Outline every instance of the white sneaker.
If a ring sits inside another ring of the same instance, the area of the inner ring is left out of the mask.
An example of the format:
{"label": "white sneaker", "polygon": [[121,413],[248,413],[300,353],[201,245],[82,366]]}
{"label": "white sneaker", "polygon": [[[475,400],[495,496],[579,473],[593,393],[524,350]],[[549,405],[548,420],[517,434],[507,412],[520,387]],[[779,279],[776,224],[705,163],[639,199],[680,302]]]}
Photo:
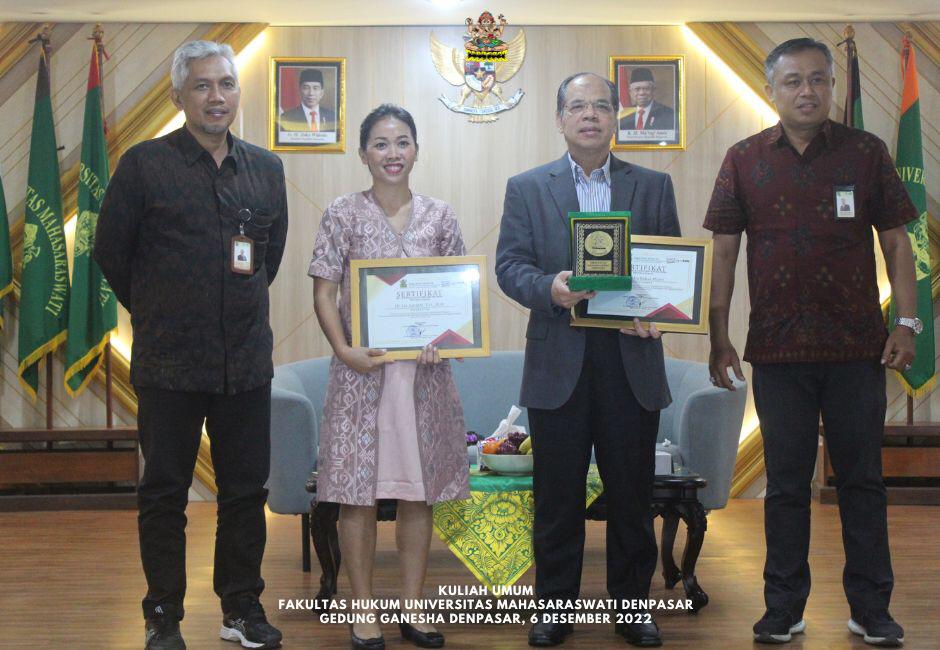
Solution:
{"label": "white sneaker", "polygon": [[862,637],[867,644],[882,647],[899,647],[903,645],[904,637],[903,628],[893,620],[889,613],[885,612],[880,614],[865,616],[859,623],[850,617],[847,624],[849,630],[853,633]]}

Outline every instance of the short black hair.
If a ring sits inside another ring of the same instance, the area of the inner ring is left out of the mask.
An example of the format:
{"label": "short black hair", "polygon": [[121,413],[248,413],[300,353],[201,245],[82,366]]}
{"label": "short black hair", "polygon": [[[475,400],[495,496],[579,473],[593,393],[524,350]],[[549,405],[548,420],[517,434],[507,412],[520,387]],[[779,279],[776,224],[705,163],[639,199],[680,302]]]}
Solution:
{"label": "short black hair", "polygon": [[313,82],[320,83],[321,87],[323,86],[323,75],[321,71],[315,68],[305,68],[300,72],[298,84],[302,86],[305,83]]}
{"label": "short black hair", "polygon": [[376,123],[383,118],[388,117],[392,117],[401,121],[409,127],[416,149],[417,147],[416,127],[413,117],[408,111],[401,107],[390,103],[383,103],[368,114],[362,122],[360,126],[360,150],[365,152],[371,130]]}
{"label": "short black hair", "polygon": [[592,72],[578,72],[568,77],[562,81],[557,91],[556,106],[556,114],[560,116],[563,112],[567,96],[567,90],[570,83],[579,77],[589,75],[602,79],[608,86],[610,94],[611,105],[615,111],[619,108],[619,99],[616,87],[611,81]]}
{"label": "short black hair", "polygon": [[811,38],[804,37],[789,40],[782,43],[775,47],[767,56],[764,63],[764,69],[766,81],[769,85],[773,85],[773,74],[774,68],[777,62],[782,56],[805,50],[816,50],[822,53],[826,59],[830,74],[833,74],[834,67],[833,56],[828,46],[821,42]]}

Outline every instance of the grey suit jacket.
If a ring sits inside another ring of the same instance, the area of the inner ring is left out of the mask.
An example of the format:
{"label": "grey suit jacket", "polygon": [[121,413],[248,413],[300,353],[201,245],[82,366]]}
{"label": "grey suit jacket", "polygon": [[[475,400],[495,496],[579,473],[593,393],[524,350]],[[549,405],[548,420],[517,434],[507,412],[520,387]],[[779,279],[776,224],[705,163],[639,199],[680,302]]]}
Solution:
{"label": "grey suit jacket", "polygon": [[[557,272],[572,269],[568,212],[580,211],[573,174],[566,154],[560,159],[510,178],[507,186],[496,256],[496,274],[499,285],[506,294],[530,310],[520,403],[524,406],[545,409],[557,408],[564,404],[573,392],[582,367],[585,344],[584,329],[570,326],[570,312],[551,302],[551,284]],[[611,182],[611,211],[632,211],[631,230],[633,234],[679,236],[680,232],[672,183],[669,175],[626,163],[612,156],[610,168]],[[620,350],[627,379],[638,402],[645,410],[659,410],[669,405],[671,397],[666,380],[661,341],[620,335]]]}

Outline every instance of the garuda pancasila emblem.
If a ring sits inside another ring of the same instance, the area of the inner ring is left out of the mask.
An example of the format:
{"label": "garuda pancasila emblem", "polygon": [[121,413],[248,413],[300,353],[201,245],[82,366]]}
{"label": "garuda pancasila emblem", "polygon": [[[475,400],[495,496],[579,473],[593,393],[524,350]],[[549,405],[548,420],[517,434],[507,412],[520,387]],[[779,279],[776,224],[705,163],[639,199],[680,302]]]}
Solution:
{"label": "garuda pancasila emblem", "polygon": [[524,94],[521,88],[506,100],[501,85],[512,78],[519,70],[524,60],[526,47],[524,30],[520,29],[517,35],[508,42],[502,40],[503,31],[507,24],[505,17],[500,13],[498,22],[489,11],[484,11],[475,24],[470,17],[466,19],[467,31],[463,48],[453,48],[443,44],[431,32],[430,45],[433,63],[440,75],[449,83],[460,88],[460,94],[455,102],[443,94],[438,99],[451,111],[469,115],[470,122],[491,122],[498,119],[495,114],[516,107]]}

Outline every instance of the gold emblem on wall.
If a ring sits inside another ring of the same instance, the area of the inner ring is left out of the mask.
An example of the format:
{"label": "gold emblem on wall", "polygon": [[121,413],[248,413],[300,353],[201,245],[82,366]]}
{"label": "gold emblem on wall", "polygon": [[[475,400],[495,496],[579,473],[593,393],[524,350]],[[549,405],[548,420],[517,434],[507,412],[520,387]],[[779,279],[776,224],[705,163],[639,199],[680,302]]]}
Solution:
{"label": "gold emblem on wall", "polygon": [[489,11],[484,11],[475,24],[471,18],[466,18],[467,34],[463,36],[465,43],[462,48],[452,48],[438,41],[432,32],[430,36],[430,45],[432,60],[439,74],[449,83],[460,88],[458,97],[455,101],[443,94],[438,98],[449,110],[469,116],[469,121],[478,123],[492,122],[498,119],[496,114],[514,108],[525,94],[520,88],[509,99],[505,98],[501,84],[511,79],[521,67],[525,56],[525,35],[522,29],[508,42],[501,40],[507,21],[501,13],[497,20]]}

